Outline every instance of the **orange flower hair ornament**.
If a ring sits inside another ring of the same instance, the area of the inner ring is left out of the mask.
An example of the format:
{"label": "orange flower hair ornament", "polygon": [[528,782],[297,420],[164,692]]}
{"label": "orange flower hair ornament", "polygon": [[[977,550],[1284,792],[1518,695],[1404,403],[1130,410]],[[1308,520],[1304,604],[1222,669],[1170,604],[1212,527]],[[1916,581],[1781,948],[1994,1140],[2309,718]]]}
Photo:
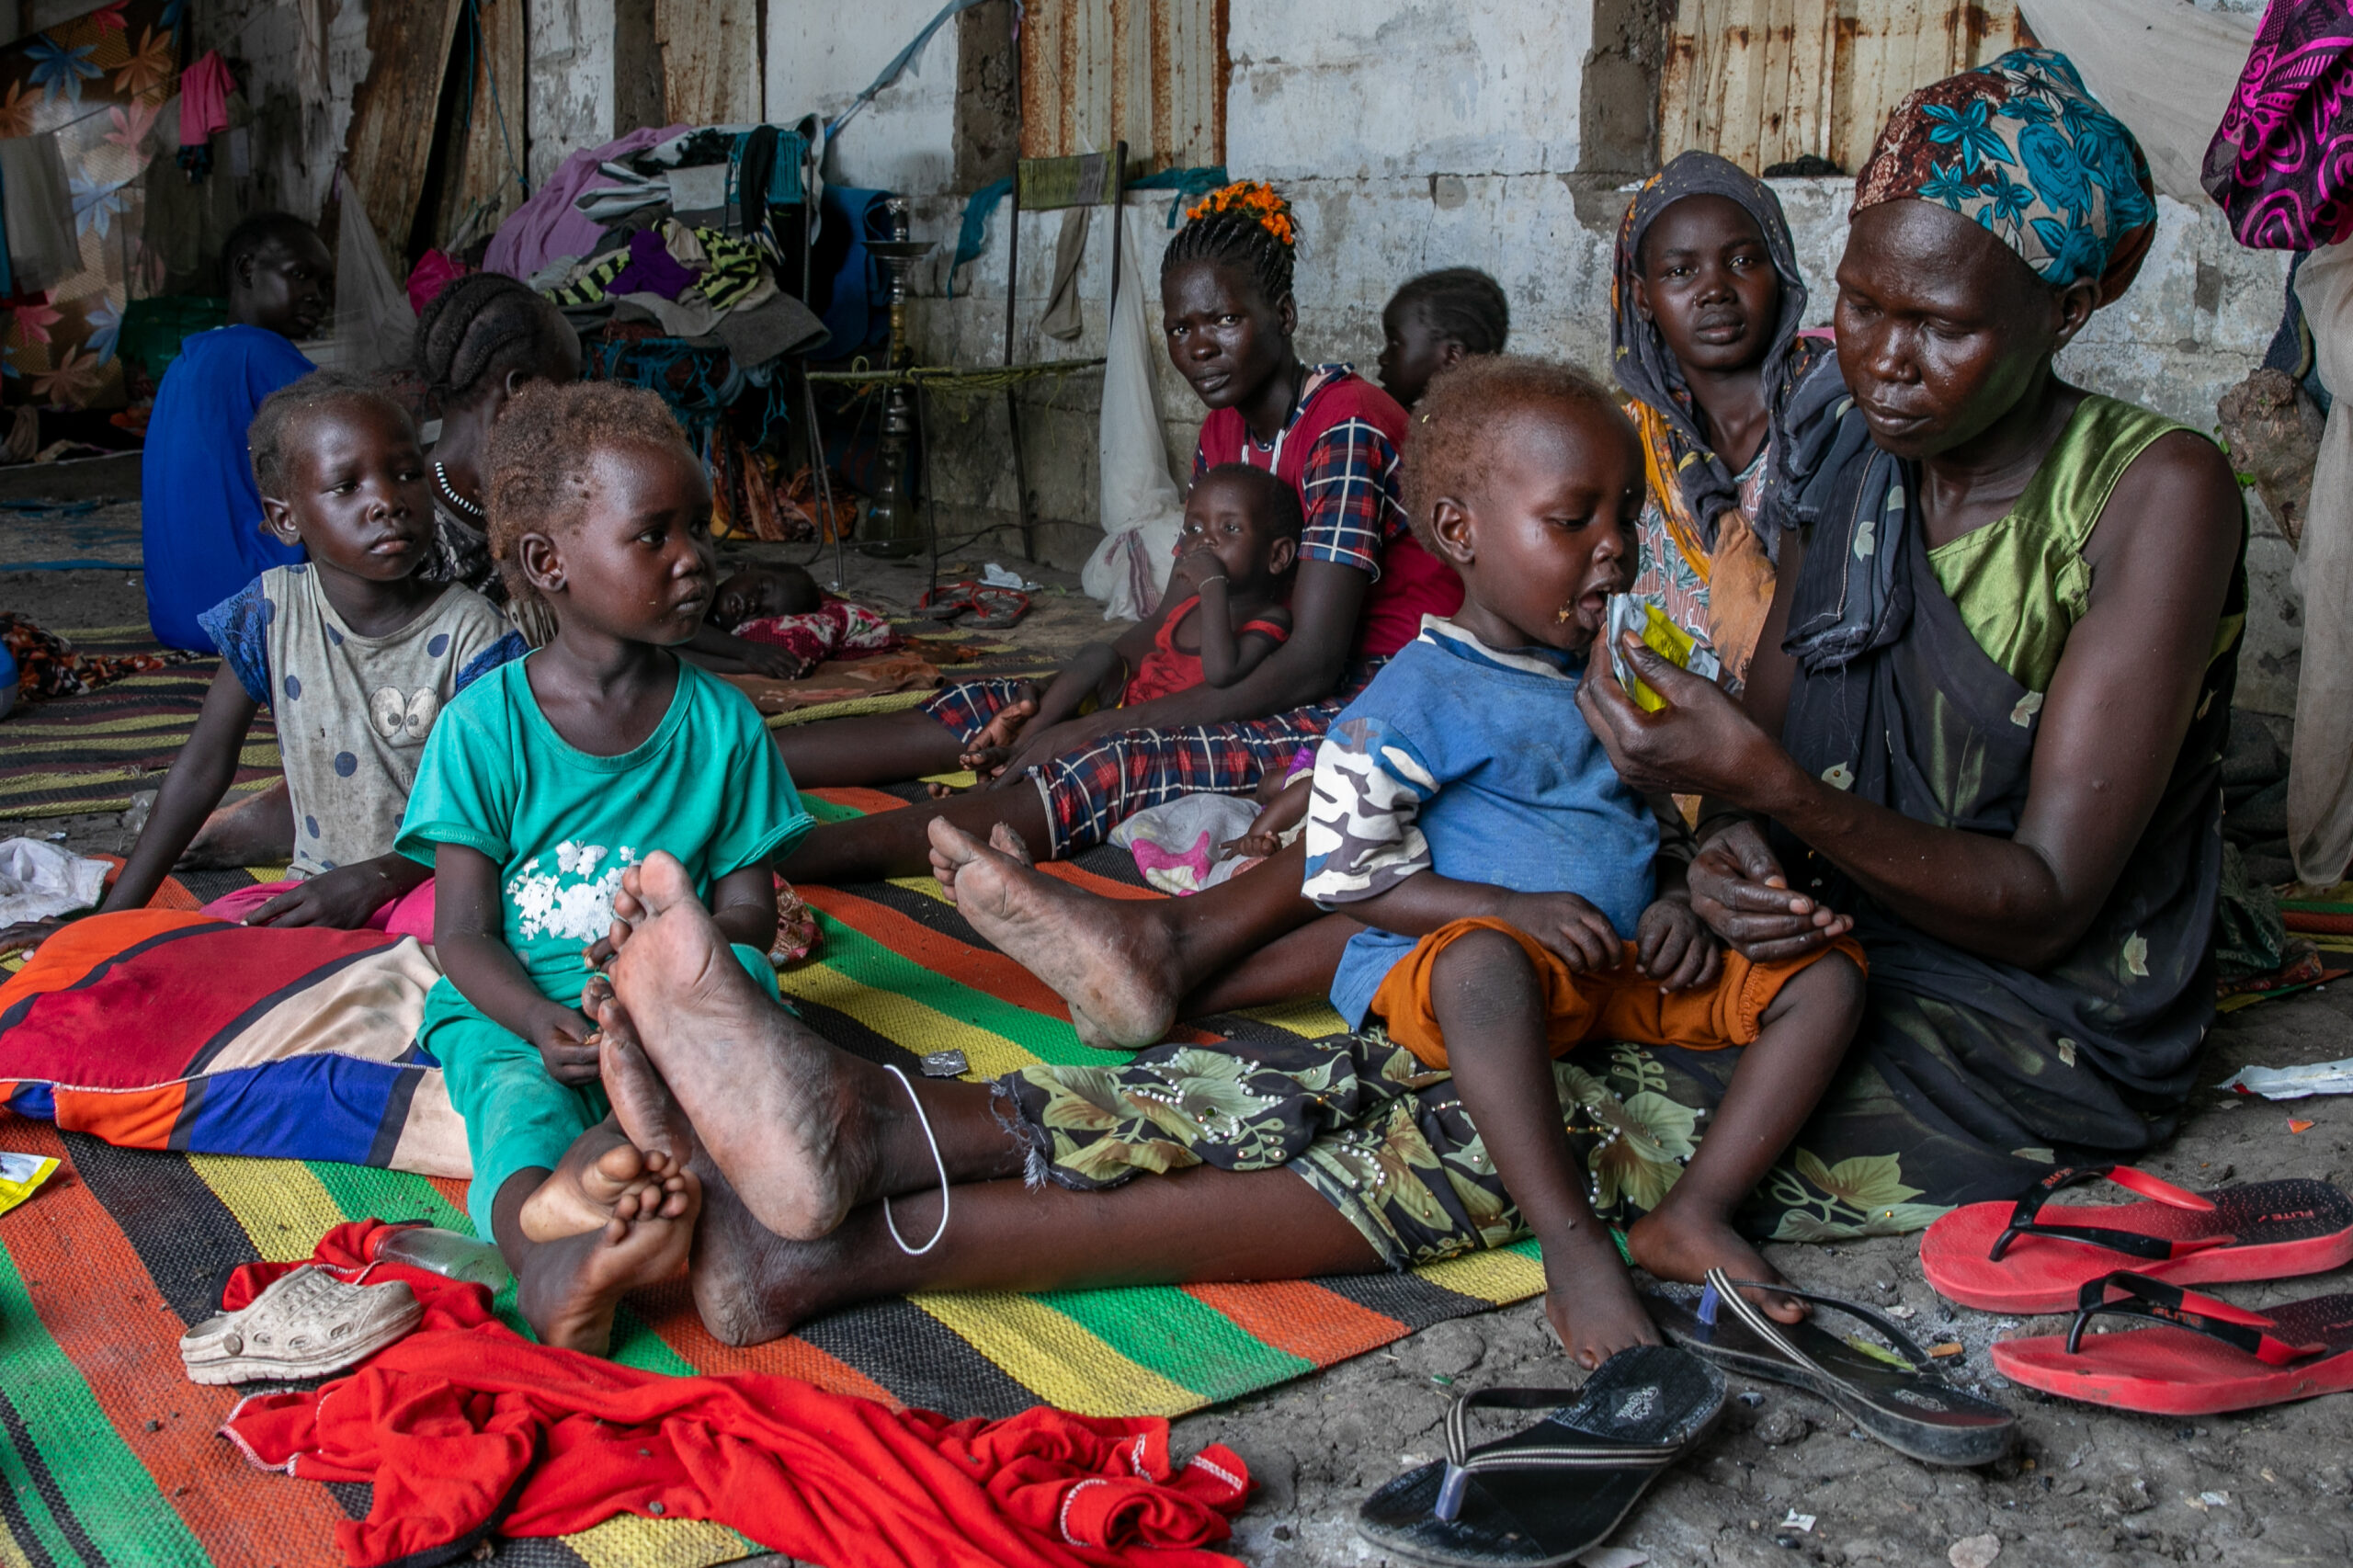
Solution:
{"label": "orange flower hair ornament", "polygon": [[1268,183],[1242,179],[1211,192],[1187,211],[1188,220],[1198,220],[1216,213],[1236,212],[1252,218],[1286,249],[1295,247],[1296,233],[1291,206]]}

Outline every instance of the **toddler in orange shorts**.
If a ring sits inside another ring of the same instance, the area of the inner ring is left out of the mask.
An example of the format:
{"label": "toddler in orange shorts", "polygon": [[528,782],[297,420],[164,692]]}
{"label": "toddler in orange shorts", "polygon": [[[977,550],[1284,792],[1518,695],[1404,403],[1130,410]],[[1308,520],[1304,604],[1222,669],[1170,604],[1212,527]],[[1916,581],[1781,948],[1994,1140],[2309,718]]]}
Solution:
{"label": "toddler in orange shorts", "polygon": [[[1758,963],[1725,948],[1695,913],[1681,858],[1661,854],[1660,815],[1619,777],[1574,700],[1589,665],[1611,595],[1626,591],[1645,473],[1634,432],[1608,392],[1573,369],[1531,359],[1478,358],[1439,374],[1424,398],[1403,464],[1408,518],[1424,545],[1462,575],[1466,602],[1454,618],[1426,617],[1422,631],[1332,724],[1316,756],[1306,828],[1305,896],[1363,923],[1338,963],[1331,1000],[1353,1027],[1372,1019],[1424,1063],[1447,1068],[1508,1198],[1542,1245],[1552,1325],[1586,1366],[1656,1335],[1585,1196],[1586,1176],[1570,1152],[1551,1058],[1593,1039],[1744,1051],[1730,1085],[1677,1185],[1626,1236],[1633,1260],[1657,1277],[1696,1282],[1714,1267],[1768,1287],[1779,1279],[1730,1218],[1798,1131],[1842,1058],[1862,1012],[1863,957],[1850,938],[1831,938],[1794,958]],[[1764,1308],[1788,1322],[1802,1309],[1768,1288]]]}

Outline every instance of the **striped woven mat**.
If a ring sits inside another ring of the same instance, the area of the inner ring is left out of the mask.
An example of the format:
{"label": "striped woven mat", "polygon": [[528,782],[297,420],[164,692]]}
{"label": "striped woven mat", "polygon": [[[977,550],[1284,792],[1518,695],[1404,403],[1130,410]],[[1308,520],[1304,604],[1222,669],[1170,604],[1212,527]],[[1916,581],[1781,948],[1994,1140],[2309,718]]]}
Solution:
{"label": "striped woven mat", "polygon": [[[215,1432],[235,1393],[188,1383],[176,1356],[178,1334],[213,1311],[226,1269],[249,1260],[304,1258],[327,1227],[348,1218],[420,1219],[466,1233],[462,1184],[353,1166],[119,1149],[40,1123],[0,1119],[0,1147],[61,1156],[66,1167],[0,1225],[0,1563],[333,1563],[335,1522],[367,1512],[367,1487],[313,1485],[251,1469]],[[626,1365],[677,1372],[787,1372],[833,1389],[966,1415],[1003,1416],[1041,1402],[1085,1413],[1177,1415],[1268,1387],[1443,1321],[1536,1294],[1541,1268],[1525,1244],[1413,1271],[1274,1284],[915,1296],[836,1312],[768,1346],[732,1350],[704,1333],[680,1284],[633,1301],[621,1315],[614,1355]],[[926,879],[806,891],[824,927],[817,954],[780,978],[805,1019],[845,1050],[911,1069],[916,1053],[961,1048],[978,1077],[1029,1063],[1103,1061],[1077,1041],[1060,1003],[1023,969],[985,947]],[[500,1542],[494,1562],[539,1568],[701,1568],[755,1550],[734,1532],[706,1523],[622,1517],[574,1538]],[[1206,1020],[1212,1033],[1335,1032],[1338,1018],[1319,1005]],[[1114,897],[1147,897],[1124,854],[1101,849],[1052,874]],[[880,790],[816,791],[812,811],[832,819],[903,803]],[[178,878],[171,902],[218,897],[245,872]]]}
{"label": "striped woven mat", "polygon": [[[88,694],[23,706],[0,727],[0,821],[125,810],[136,791],[155,790],[192,731],[219,662],[209,659],[119,680]],[[281,763],[271,720],[267,713],[257,716],[241,753],[232,794],[260,789],[277,776]],[[145,626],[75,630],[65,634],[78,650],[92,653],[126,654],[157,650]]]}
{"label": "striped woven mat", "polygon": [[[126,810],[134,792],[157,789],[175,756],[191,734],[219,661],[210,659],[114,682],[90,694],[24,707],[0,726],[0,821]],[[962,677],[1030,676],[1051,673],[1036,660],[1006,645],[966,645],[926,637],[915,648]],[[261,789],[278,774],[281,760],[269,714],[266,711],[256,716],[240,756],[232,796]],[[770,718],[770,727],[855,714],[894,711],[915,706],[931,694],[916,691],[847,700]],[[93,653],[152,653],[156,647],[145,627],[118,627],[66,632],[77,649]]]}

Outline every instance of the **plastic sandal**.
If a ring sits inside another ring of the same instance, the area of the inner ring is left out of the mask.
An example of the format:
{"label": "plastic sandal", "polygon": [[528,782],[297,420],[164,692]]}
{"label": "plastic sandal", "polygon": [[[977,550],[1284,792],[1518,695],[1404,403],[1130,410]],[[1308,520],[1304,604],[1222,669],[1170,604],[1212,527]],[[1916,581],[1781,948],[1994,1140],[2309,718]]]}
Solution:
{"label": "plastic sandal", "polygon": [[[1576,1390],[1511,1388],[1483,1390],[1457,1398],[1445,1419],[1446,1460],[1410,1471],[1375,1491],[1359,1507],[1358,1528],[1366,1540],[1402,1559],[1445,1567],[1508,1564],[1531,1568],[1568,1563],[1604,1541],[1664,1471],[1694,1449],[1722,1413],[1727,1391],[1723,1375],[1703,1360],[1668,1346],[1635,1346],[1612,1357]],[[1474,1408],[1547,1409],[1552,1414],[1521,1433],[1472,1449],[1469,1444],[1468,1417]]]}
{"label": "plastic sandal", "polygon": [[976,609],[976,597],[981,585],[970,579],[954,584],[927,589],[919,598],[914,613],[919,618],[942,622],[953,621],[959,616]]}
{"label": "plastic sandal", "polygon": [[204,1320],[180,1339],[180,1349],[189,1379],[200,1384],[229,1384],[260,1380],[285,1381],[324,1376],[347,1369],[416,1328],[423,1310],[406,1283],[363,1286],[344,1283],[316,1266],[304,1266],[273,1282],[244,1308]]}
{"label": "plastic sandal", "polygon": [[[1965,1306],[2021,1315],[2071,1311],[2084,1287],[2128,1264],[2146,1275],[2178,1285],[2268,1280],[2330,1270],[2353,1260],[2353,1199],[2333,1183],[2302,1179],[2251,1183],[2194,1194],[2131,1166],[2097,1165],[2055,1169],[2013,1203],[1977,1203],[1956,1210],[1933,1221],[1921,1241],[1921,1263],[1927,1281],[1940,1294]],[[2122,1205],[2046,1207],[2049,1198],[2065,1187],[2103,1177],[2150,1200]]]}
{"label": "plastic sandal", "polygon": [[[2353,1295],[2339,1294],[2291,1302],[2257,1313],[2143,1274],[2119,1271],[2085,1285],[2068,1334],[1998,1342],[1992,1346],[1993,1363],[2005,1376],[2025,1386],[2091,1403],[2163,1415],[2199,1415],[2249,1409],[2353,1389]],[[2157,1326],[2085,1336],[2086,1323],[2098,1314],[2147,1319]]]}
{"label": "plastic sandal", "polygon": [[975,630],[1003,630],[1016,625],[1030,608],[1030,598],[1022,591],[982,585],[974,590],[974,608],[979,612],[970,625]]}
{"label": "plastic sandal", "polygon": [[[1653,1294],[1648,1303],[1668,1339],[1738,1375],[1795,1386],[1821,1397],[1852,1417],[1870,1436],[1921,1463],[1967,1467],[1989,1462],[2008,1450],[2017,1435],[2017,1417],[1999,1404],[1951,1386],[1929,1370],[1934,1361],[1895,1323],[1863,1306],[1780,1284],[1731,1280],[1721,1269],[1709,1271],[1706,1289],[1695,1300]],[[1790,1325],[1776,1322],[1739,1293],[1744,1287],[1770,1290],[1844,1314],[1870,1326],[1891,1346],[1903,1364],[1832,1335],[1811,1320]]]}

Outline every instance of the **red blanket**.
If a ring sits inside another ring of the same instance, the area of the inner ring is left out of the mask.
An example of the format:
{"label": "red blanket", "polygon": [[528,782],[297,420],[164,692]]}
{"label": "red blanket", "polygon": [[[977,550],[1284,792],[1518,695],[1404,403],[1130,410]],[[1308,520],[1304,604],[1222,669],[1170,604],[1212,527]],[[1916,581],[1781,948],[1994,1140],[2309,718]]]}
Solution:
{"label": "red blanket", "polygon": [[[222,1430],[258,1465],[306,1479],[373,1483],[369,1517],[337,1526],[338,1540],[353,1567],[446,1559],[485,1535],[552,1536],[585,1529],[619,1513],[719,1520],[772,1550],[834,1568],[1131,1566],[1135,1568],[1240,1568],[1207,1545],[1224,1539],[1250,1488],[1241,1459],[1214,1444],[1181,1468],[1171,1462],[1166,1420],[1085,1417],[1040,1408],[1003,1421],[960,1420],[830,1393],[794,1379],[764,1375],[670,1377],[529,1342],[492,1317],[487,1290],[392,1265],[368,1266],[381,1221],[340,1225],[321,1240],[315,1258],[347,1278],[407,1281],[426,1308],[422,1327],[348,1376],[316,1390],[256,1395],[239,1403]],[[237,1271],[224,1300],[233,1310],[293,1265],[256,1264]]]}

